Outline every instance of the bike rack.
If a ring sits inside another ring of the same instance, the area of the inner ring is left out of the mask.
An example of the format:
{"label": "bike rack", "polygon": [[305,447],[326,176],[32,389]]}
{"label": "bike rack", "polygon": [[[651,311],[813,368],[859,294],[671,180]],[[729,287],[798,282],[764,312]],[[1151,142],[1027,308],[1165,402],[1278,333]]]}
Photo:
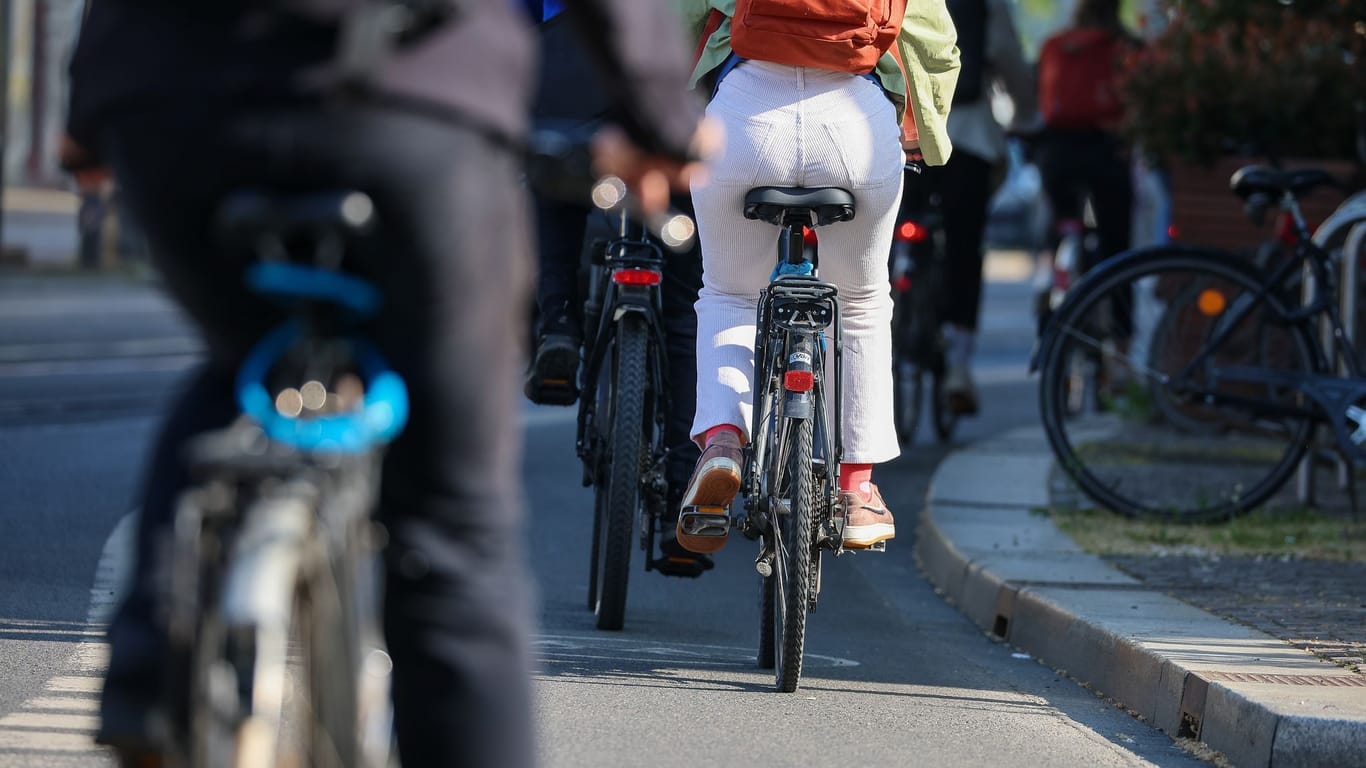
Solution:
{"label": "bike rack", "polygon": [[[1366,192],[1356,194],[1346,200],[1314,232],[1313,239],[1316,244],[1330,250],[1337,242],[1341,242],[1341,252],[1339,287],[1339,306],[1347,344],[1354,345],[1355,341],[1361,284],[1361,261],[1366,258]],[[1296,486],[1297,500],[1302,504],[1311,505],[1315,504],[1315,482],[1313,470],[1313,455],[1303,458],[1296,474]],[[1345,489],[1350,481],[1351,467],[1339,457],[1336,461],[1339,488]],[[1303,286],[1304,301],[1310,300],[1314,289],[1312,276],[1306,264]],[[1331,349],[1333,342],[1331,325],[1320,323],[1321,339],[1325,349]]]}

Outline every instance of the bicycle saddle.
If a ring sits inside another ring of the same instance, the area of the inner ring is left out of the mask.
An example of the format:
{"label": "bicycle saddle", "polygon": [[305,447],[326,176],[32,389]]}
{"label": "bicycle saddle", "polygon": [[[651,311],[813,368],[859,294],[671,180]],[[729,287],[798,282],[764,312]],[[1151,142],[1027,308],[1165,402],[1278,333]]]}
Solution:
{"label": "bicycle saddle", "polygon": [[1338,182],[1332,175],[1320,169],[1310,169],[1286,171],[1258,165],[1239,168],[1232,176],[1230,182],[1230,189],[1241,198],[1246,199],[1257,193],[1264,193],[1278,198],[1288,191],[1296,195],[1323,185],[1337,186]]}
{"label": "bicycle saddle", "polygon": [[797,188],[766,186],[750,189],[746,195],[744,205],[744,214],[747,219],[756,219],[780,226],[784,226],[789,215],[805,216],[814,214],[814,225],[819,226],[853,219],[855,215],[855,199],[849,191],[835,187]]}
{"label": "bicycle saddle", "polygon": [[221,235],[231,238],[251,238],[263,232],[286,234],[316,234],[324,232],[337,232],[349,236],[365,234],[374,224],[376,207],[366,194],[352,190],[340,190],[299,194],[246,190],[229,194],[220,205],[216,217],[216,226]]}

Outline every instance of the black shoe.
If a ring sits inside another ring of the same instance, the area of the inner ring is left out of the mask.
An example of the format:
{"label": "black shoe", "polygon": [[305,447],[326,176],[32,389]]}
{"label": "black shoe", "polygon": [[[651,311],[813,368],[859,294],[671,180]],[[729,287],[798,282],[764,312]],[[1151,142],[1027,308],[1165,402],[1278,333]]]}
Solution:
{"label": "black shoe", "polygon": [[714,563],[710,555],[692,552],[682,547],[674,536],[666,534],[666,538],[662,539],[660,545],[661,556],[652,563],[654,569],[666,576],[689,578],[697,578],[704,572],[714,568]]}
{"label": "black shoe", "polygon": [[530,401],[544,405],[573,405],[578,399],[577,376],[579,357],[579,343],[577,338],[566,335],[555,334],[541,337],[524,384],[524,392]]}

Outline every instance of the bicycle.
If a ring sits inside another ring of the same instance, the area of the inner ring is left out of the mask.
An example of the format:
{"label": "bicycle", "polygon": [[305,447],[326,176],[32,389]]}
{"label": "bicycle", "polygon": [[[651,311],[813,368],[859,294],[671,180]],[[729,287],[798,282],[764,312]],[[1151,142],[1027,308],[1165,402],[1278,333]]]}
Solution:
{"label": "bicycle", "polygon": [[354,329],[378,310],[382,300],[377,288],[345,271],[348,244],[372,229],[374,204],[362,193],[344,190],[297,197],[241,190],[226,197],[217,216],[218,239],[230,248],[256,254],[246,276],[251,289],[288,307],[291,319],[266,336],[250,353],[238,373],[236,388],[241,415],[229,428],[202,436],[187,447],[194,483],[179,499],[174,525],[175,549],[167,603],[173,662],[167,666],[171,764],[252,767],[279,765],[386,766],[392,741],[388,688],[390,663],[378,624],[380,531],[371,520],[382,448],[404,428],[408,410],[405,383]]}
{"label": "bicycle", "polygon": [[945,343],[941,329],[939,303],[942,299],[946,256],[943,227],[942,198],[937,192],[926,190],[924,180],[908,172],[904,187],[906,191],[893,239],[890,272],[893,290],[893,382],[895,425],[899,441],[903,444],[913,443],[925,405],[925,381],[930,380],[928,404],[936,437],[941,443],[950,440],[960,417],[949,405],[943,384],[946,371]]}
{"label": "bicycle", "polygon": [[623,626],[633,531],[638,533],[638,546],[646,552],[645,570],[656,567],[651,555],[662,521],[667,490],[664,467],[668,452],[663,440],[669,400],[661,286],[665,261],[659,246],[647,238],[644,225],[633,225],[625,210],[619,212],[617,237],[593,248],[587,283],[582,356],[587,364],[582,368],[576,448],[583,465],[583,484],[594,488],[595,499],[587,607],[595,612],[598,629],[619,630]]}
{"label": "bicycle", "polygon": [[[1296,197],[1322,185],[1342,186],[1323,170],[1283,171],[1251,165],[1234,173],[1230,185],[1256,220],[1277,203],[1290,226],[1289,247],[1260,273],[1248,260],[1224,251],[1184,245],[1157,246],[1124,253],[1096,268],[1077,285],[1051,319],[1033,364],[1041,373],[1040,402],[1045,430],[1061,469],[1095,502],[1127,516],[1197,521],[1226,519],[1273,500],[1309,449],[1318,425],[1329,424],[1338,454],[1354,462],[1366,458],[1366,387],[1359,358],[1342,326],[1335,259],[1311,238]],[[1069,381],[1080,360],[1097,380],[1091,397],[1080,397]]]}
{"label": "bicycle", "polygon": [[[853,219],[854,196],[840,188],[757,187],[745,195],[744,216],[782,227],[772,282],[759,296],[756,325],[753,429],[750,443],[744,448],[740,492],[744,511],[714,507],[684,507],[680,525],[691,534],[725,536],[732,526],[761,545],[754,565],[760,576],[760,634],[757,658],[760,667],[774,669],[775,687],[782,692],[795,691],[801,675],[807,613],[814,609],[820,586],[821,552],[844,553],[842,539],[843,521],[838,508],[838,470],[843,452],[841,437],[841,330],[836,286],[818,279],[818,245],[804,243],[803,230]],[[834,380],[833,408],[827,408],[827,375]],[[873,547],[885,551],[885,542]]]}

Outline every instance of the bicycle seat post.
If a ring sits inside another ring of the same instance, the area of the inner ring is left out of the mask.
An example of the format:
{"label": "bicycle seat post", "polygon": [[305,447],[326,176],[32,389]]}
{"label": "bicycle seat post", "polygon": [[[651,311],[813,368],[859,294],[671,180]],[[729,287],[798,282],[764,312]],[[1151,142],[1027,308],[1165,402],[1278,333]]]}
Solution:
{"label": "bicycle seat post", "polygon": [[[806,260],[805,247],[805,228],[810,223],[810,213],[803,211],[790,211],[784,216],[783,225],[785,230],[779,246],[781,257],[784,263],[795,266],[803,264]],[[818,267],[818,251],[812,259],[813,271]]]}

